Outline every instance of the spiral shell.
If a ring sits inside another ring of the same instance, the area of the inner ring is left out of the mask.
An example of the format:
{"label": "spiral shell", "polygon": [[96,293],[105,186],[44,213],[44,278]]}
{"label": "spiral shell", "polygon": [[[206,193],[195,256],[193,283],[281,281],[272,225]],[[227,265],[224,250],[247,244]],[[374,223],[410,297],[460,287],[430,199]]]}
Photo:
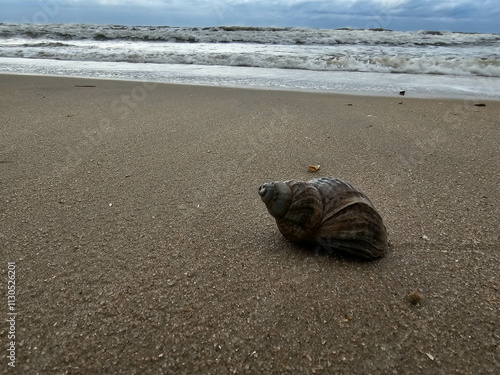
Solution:
{"label": "spiral shell", "polygon": [[259,189],[259,193],[269,212],[276,220],[278,228],[284,237],[292,241],[317,244],[328,250],[340,250],[359,257],[371,259],[384,256],[388,247],[386,230],[381,217],[374,207],[372,203],[364,194],[348,183],[335,178],[324,177],[308,181],[293,180],[282,182],[265,183]]}

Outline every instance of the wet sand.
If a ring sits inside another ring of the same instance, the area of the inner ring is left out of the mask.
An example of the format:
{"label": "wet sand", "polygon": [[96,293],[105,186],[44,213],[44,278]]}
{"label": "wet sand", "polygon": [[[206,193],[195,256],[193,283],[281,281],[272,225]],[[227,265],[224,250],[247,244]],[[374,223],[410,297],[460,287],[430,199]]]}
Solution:
{"label": "wet sand", "polygon": [[[388,98],[47,77],[0,75],[0,246],[4,284],[7,279],[7,262],[16,262],[16,369],[18,373],[209,374],[242,373],[341,374],[495,374],[500,366],[499,344],[500,204],[500,103],[401,97]],[[367,194],[383,216],[391,246],[387,257],[370,263],[299,247],[284,240],[256,191],[264,181],[312,178],[329,175],[349,181]],[[9,325],[1,324],[1,344],[7,348]],[[307,165],[322,165],[317,173],[308,172]],[[4,296],[1,311],[7,317],[7,300]],[[4,355],[0,373],[9,368]]]}

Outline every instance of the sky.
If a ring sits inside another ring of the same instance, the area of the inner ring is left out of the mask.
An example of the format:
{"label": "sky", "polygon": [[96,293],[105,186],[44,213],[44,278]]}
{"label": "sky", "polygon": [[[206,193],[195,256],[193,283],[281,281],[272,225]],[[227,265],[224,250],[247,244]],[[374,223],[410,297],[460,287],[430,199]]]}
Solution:
{"label": "sky", "polygon": [[344,27],[357,28],[380,28],[405,31],[410,30],[429,30],[473,32],[500,33],[500,0],[0,0],[0,22],[47,23],[81,23],[137,25],[200,26],[216,26],[225,25],[328,28],[332,29]]}

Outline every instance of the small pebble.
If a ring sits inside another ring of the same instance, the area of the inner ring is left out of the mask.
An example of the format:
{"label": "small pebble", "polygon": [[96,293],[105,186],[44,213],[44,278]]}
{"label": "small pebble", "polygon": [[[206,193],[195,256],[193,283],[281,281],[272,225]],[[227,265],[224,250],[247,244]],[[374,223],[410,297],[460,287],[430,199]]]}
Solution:
{"label": "small pebble", "polygon": [[421,301],[422,296],[416,291],[412,291],[407,297],[408,300],[412,305],[416,305],[420,303]]}

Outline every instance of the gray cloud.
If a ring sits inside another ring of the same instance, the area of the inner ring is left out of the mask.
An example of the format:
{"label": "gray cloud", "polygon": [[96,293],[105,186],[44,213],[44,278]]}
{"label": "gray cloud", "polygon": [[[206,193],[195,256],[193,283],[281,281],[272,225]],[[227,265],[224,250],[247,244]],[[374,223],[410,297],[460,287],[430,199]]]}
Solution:
{"label": "gray cloud", "polygon": [[499,32],[500,2],[493,0],[476,1],[472,0],[232,0],[64,0],[0,0],[1,7],[0,22],[69,22],[166,25],[181,26],[247,25],[264,26],[291,26],[333,28],[343,27],[364,28],[378,27],[401,30],[431,29],[438,30],[489,32]]}

